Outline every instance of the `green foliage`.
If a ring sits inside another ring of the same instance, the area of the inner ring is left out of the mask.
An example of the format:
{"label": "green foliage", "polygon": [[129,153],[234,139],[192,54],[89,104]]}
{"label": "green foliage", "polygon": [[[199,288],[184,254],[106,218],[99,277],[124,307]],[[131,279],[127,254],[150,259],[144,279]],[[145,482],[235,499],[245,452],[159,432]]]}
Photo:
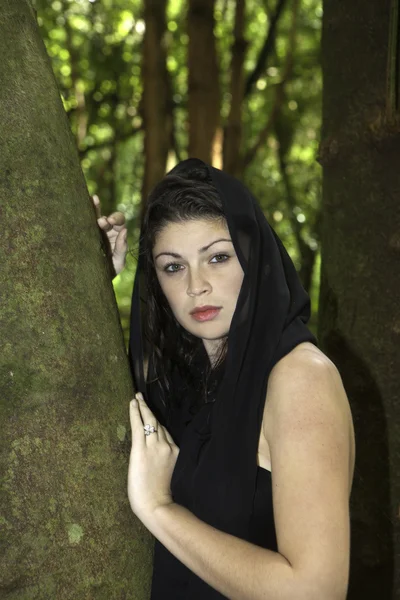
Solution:
{"label": "green foliage", "polygon": [[[141,46],[145,27],[142,2],[138,0],[65,0],[35,0],[39,24],[81,156],[81,162],[90,192],[99,194],[104,213],[122,209],[128,218],[130,247],[135,246],[143,170],[143,137],[141,111],[142,86],[141,75]],[[266,140],[244,172],[244,180],[259,200],[271,224],[282,238],[296,265],[300,267],[301,260],[293,226],[293,218],[301,225],[301,237],[318,255],[319,242],[315,224],[321,193],[321,174],[316,159],[319,138],[322,86],[319,53],[322,6],[321,0],[300,0],[293,42],[293,3],[288,3],[279,22],[274,48],[261,75],[243,104],[243,155],[254,146],[274,107],[278,88],[287,67],[288,53],[292,52],[292,64],[276,120]],[[167,32],[164,40],[167,50],[167,64],[172,90],[176,146],[176,154],[171,152],[168,168],[187,155],[187,44],[185,0],[170,0],[167,9]],[[236,2],[232,0],[216,0],[215,25],[220,71],[222,126],[230,107],[230,66]],[[245,62],[246,77],[253,71],[266,37],[276,1],[255,2],[247,0],[245,36],[248,43]],[[125,272],[113,281],[123,324],[127,327],[135,261],[132,254]],[[318,307],[319,263],[317,258],[311,292],[314,316]],[[284,158],[293,201],[288,203],[287,191],[278,155]]]}

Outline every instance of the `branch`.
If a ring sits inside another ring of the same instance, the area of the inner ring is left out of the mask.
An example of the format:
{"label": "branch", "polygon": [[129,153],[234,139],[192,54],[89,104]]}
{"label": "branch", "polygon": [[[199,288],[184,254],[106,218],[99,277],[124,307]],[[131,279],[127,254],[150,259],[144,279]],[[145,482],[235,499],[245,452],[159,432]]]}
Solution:
{"label": "branch", "polygon": [[285,82],[284,80],[277,84],[276,85],[276,92],[273,106],[266,124],[263,129],[262,129],[256,142],[251,149],[248,150],[243,159],[243,167],[246,168],[251,163],[261,146],[263,146],[268,138],[273,128],[280,111],[284,98],[284,86]]}
{"label": "branch", "polygon": [[287,165],[279,135],[277,133],[277,138],[278,144],[277,151],[282,180],[286,191],[285,198],[288,209],[289,218],[297,243],[300,255],[303,256],[305,243],[301,235],[302,227],[295,214],[295,209],[297,205],[295,196],[287,169]]}
{"label": "branch", "polygon": [[244,97],[247,97],[250,93],[254,84],[256,83],[264,71],[269,57],[274,49],[277,26],[286,2],[286,0],[277,0],[275,11],[270,20],[267,36],[258,58],[257,63],[253,71],[249,76],[246,83]]}
{"label": "branch", "polygon": [[292,74],[296,41],[297,20],[299,4],[301,0],[295,0],[293,5],[291,29],[289,36],[289,47],[287,52],[283,74],[280,82],[276,86],[276,92],[273,106],[266,124],[260,133],[258,139],[254,145],[245,155],[243,159],[243,167],[245,168],[251,163],[260,147],[264,145],[269,136],[279,114],[285,97],[285,86]]}
{"label": "branch", "polygon": [[105,141],[98,144],[89,146],[79,151],[79,156],[81,161],[85,157],[88,152],[93,150],[97,151],[103,148],[106,148],[119,142],[127,140],[135,135],[139,132],[143,130],[142,124],[141,126],[134,128],[128,132],[124,133],[125,134],[118,135],[111,139]]}

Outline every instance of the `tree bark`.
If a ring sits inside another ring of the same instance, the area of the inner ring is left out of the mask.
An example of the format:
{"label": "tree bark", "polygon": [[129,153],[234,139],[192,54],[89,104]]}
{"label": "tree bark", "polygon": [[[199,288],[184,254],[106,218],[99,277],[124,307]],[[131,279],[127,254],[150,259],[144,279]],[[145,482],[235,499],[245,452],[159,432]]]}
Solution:
{"label": "tree bark", "polygon": [[[399,275],[400,241],[399,195],[400,191],[400,115],[387,112],[388,67],[391,0],[356,0],[350,3],[339,3],[326,0],[324,7],[322,57],[324,78],[323,111],[323,132],[319,159],[324,167],[321,286],[319,320],[321,345],[337,365],[342,375],[353,412],[357,446],[356,468],[351,503],[351,519],[352,527],[349,599],[386,600],[400,597],[400,471],[399,467],[400,447],[400,373],[398,364],[400,341]],[[398,69],[391,77],[399,77]]]}
{"label": "tree bark", "polygon": [[0,325],[2,348],[0,355],[0,470],[2,475],[1,514],[0,598],[20,600],[80,600],[147,599],[149,595],[154,540],[130,510],[126,489],[129,437],[128,401],[132,396],[132,383],[104,246],[79,164],[78,155],[47,56],[36,25],[34,11],[27,0],[0,0],[0,120],[2,127],[0,162],[0,220],[3,228],[0,238]]}
{"label": "tree bark", "polygon": [[188,13],[188,84],[189,156],[199,158],[209,163],[213,163],[213,144],[217,134],[220,121],[220,102],[219,73],[215,38],[214,33],[214,12],[215,0],[189,0]]}
{"label": "tree bark", "polygon": [[142,112],[144,127],[144,142],[145,162],[142,192],[144,201],[153,187],[165,174],[167,158],[171,140],[172,122],[172,103],[170,91],[169,77],[166,62],[166,0],[144,0],[144,15],[146,27],[144,36],[142,74],[143,85]]}

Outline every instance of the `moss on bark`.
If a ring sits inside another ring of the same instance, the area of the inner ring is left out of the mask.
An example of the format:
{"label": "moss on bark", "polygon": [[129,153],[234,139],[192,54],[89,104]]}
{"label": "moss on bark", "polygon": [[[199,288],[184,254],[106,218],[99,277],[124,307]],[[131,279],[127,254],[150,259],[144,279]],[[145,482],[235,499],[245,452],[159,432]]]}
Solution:
{"label": "moss on bark", "polygon": [[0,355],[0,471],[3,476],[0,525],[2,532],[0,579],[0,597],[16,599],[145,599],[149,594],[154,539],[131,512],[125,490],[130,442],[128,404],[132,394],[132,385],[106,253],[80,167],[77,151],[31,6],[26,0],[0,0],[0,120],[2,127],[0,162],[0,257],[0,325],[2,349]]}

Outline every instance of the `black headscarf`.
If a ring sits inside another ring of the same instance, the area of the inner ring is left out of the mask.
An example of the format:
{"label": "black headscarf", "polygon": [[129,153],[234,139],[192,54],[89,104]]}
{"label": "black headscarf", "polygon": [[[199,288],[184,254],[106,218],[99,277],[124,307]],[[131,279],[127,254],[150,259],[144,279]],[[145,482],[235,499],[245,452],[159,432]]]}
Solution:
{"label": "black headscarf", "polygon": [[[193,482],[193,512],[202,520],[223,531],[247,540],[255,490],[257,470],[256,459],[268,379],[272,367],[298,344],[307,341],[317,344],[316,339],[306,326],[310,316],[310,299],[301,284],[293,263],[280,240],[268,223],[259,205],[246,187],[233,177],[196,159],[188,159],[173,169],[170,174],[179,174],[180,170],[201,165],[207,168],[212,182],[220,195],[232,241],[244,273],[243,281],[228,336],[228,348],[222,378],[219,384],[211,419],[211,436],[197,469]],[[143,324],[146,317],[146,292],[144,276],[142,249],[139,247],[139,258],[134,286],[131,312],[130,359],[137,390],[142,392],[147,403],[161,424],[167,425],[166,407],[155,391],[155,387],[145,383],[143,369],[143,352],[145,342],[142,338]],[[150,380],[153,372],[151,362],[148,367]],[[179,387],[179,379],[174,382]]]}

